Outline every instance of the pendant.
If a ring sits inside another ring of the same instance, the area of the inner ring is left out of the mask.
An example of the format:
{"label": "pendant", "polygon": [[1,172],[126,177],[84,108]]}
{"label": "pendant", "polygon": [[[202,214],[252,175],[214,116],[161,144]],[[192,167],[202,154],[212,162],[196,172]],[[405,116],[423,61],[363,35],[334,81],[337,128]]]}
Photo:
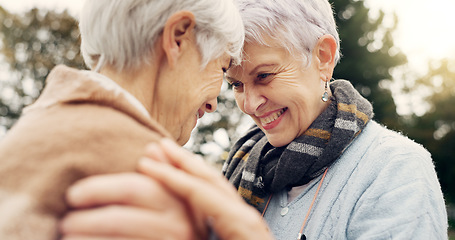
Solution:
{"label": "pendant", "polygon": [[324,92],[321,98],[323,102],[327,102],[329,98],[328,93],[329,92]]}
{"label": "pendant", "polygon": [[299,233],[299,238],[298,236],[297,240],[306,240],[306,236],[302,233]]}

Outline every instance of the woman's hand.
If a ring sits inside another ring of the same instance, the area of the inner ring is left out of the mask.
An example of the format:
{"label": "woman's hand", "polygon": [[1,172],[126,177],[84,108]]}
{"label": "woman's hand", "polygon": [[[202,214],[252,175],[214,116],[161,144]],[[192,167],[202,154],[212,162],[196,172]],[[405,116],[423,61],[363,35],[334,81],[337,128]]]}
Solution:
{"label": "woman's hand", "polygon": [[148,158],[141,159],[139,166],[139,170],[164,186],[170,191],[181,199],[184,199],[194,215],[207,221],[220,239],[273,239],[266,224],[257,210],[247,205],[234,188],[220,173],[203,162],[202,158],[191,153],[180,147],[170,140],[164,140],[157,144],[152,144],[147,147],[146,153]]}
{"label": "woman's hand", "polygon": [[94,176],[81,180],[71,187],[67,193],[67,201],[75,210],[66,215],[61,223],[62,240],[99,240],[116,239],[120,240],[159,239],[202,239],[208,235],[200,221],[197,227],[193,223],[191,214],[184,203],[155,181],[139,173],[118,174]]}

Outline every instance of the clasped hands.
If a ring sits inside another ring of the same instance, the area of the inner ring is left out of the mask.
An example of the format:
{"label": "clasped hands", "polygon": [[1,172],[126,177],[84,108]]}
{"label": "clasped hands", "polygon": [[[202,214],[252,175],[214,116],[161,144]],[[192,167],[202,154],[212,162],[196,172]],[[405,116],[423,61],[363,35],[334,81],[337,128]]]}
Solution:
{"label": "clasped hands", "polygon": [[218,171],[205,164],[201,157],[191,153],[167,138],[160,142],[148,145],[145,151],[145,156],[138,162],[138,173],[127,173],[92,176],[77,182],[67,191],[67,202],[73,209],[62,220],[60,224],[60,231],[62,235],[62,240],[124,240],[177,239],[181,240],[208,239],[212,230],[219,239],[273,239],[265,223],[258,212],[243,201],[234,188]]}

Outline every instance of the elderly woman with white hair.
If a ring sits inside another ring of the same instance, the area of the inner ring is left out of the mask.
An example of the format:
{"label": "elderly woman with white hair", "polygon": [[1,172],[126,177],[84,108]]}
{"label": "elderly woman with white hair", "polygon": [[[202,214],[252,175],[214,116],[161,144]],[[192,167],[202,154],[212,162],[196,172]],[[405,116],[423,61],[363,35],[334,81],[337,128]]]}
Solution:
{"label": "elderly woman with white hair", "polygon": [[[238,0],[240,11],[246,29],[243,61],[227,71],[227,81],[233,86],[237,106],[254,120],[255,125],[235,143],[223,169],[224,174],[238,191],[237,196],[225,179],[199,161],[190,153],[167,141],[150,145],[146,155],[153,160],[142,159],[139,166],[140,170],[163,185],[180,199],[185,199],[195,215],[205,219],[221,239],[272,239],[268,232],[272,232],[276,239],[447,239],[447,219],[443,197],[430,155],[424,148],[406,137],[387,129],[374,121],[372,105],[346,80],[331,80],[334,68],[340,57],[340,43],[331,6],[327,0]],[[269,230],[239,203],[238,195],[261,213],[268,224]],[[137,219],[131,226],[138,225],[141,221]]]}
{"label": "elderly woman with white hair", "polygon": [[[188,140],[197,120],[207,112],[215,111],[224,73],[229,67],[231,62],[239,60],[244,37],[243,26],[238,10],[231,0],[216,1],[204,0],[87,0],[81,13],[80,24],[82,44],[81,48],[86,64],[94,71],[82,71],[58,65],[48,76],[45,89],[37,101],[26,109],[17,123],[2,140],[0,144],[0,239],[22,239],[48,240],[57,238],[58,220],[69,209],[64,200],[65,191],[74,181],[90,175],[105,173],[132,172],[136,170],[137,159],[143,155],[146,144],[166,137],[183,145]],[[176,235],[175,228],[183,235],[193,236],[193,222],[189,221],[190,213],[183,202],[176,199],[165,189],[155,184],[144,193],[151,198],[146,202],[134,202],[137,206],[153,208],[161,213],[145,219],[159,229],[142,236],[160,238],[167,234]],[[122,174],[128,180],[119,184],[134,184],[148,178],[132,174]],[[174,222],[179,227],[171,228],[162,222],[163,218]]]}

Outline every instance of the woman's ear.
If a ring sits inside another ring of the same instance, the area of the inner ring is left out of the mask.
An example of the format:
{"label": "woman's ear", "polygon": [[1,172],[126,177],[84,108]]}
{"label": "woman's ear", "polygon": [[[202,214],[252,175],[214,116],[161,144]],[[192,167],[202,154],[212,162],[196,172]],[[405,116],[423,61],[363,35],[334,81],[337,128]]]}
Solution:
{"label": "woman's ear", "polygon": [[318,58],[319,66],[318,66],[321,73],[321,75],[322,75],[326,76],[322,79],[331,79],[335,65],[335,57],[337,49],[337,44],[335,38],[331,35],[325,35],[321,37],[320,37],[317,43],[315,51],[316,57]]}
{"label": "woman's ear", "polygon": [[167,57],[168,63],[171,67],[175,65],[178,59],[182,53],[183,47],[182,43],[184,43],[189,40],[191,41],[194,39],[194,35],[195,19],[194,14],[188,11],[179,11],[169,17],[163,29],[162,38],[162,47]]}

